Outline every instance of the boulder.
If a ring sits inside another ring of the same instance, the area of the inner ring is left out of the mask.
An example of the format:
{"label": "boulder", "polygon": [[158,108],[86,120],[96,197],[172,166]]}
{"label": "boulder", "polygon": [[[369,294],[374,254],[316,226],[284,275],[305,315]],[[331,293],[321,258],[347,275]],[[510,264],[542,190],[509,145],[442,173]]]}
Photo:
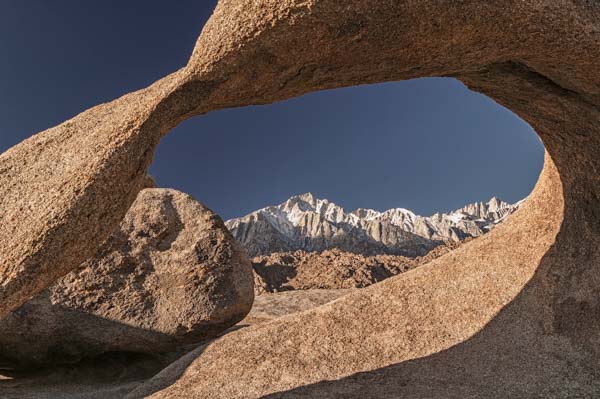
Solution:
{"label": "boulder", "polygon": [[0,358],[5,367],[23,368],[53,363],[71,362],[106,352],[162,353],[176,349],[180,345],[198,342],[213,337],[243,319],[250,310],[253,302],[253,285],[251,264],[245,252],[226,229],[221,219],[209,209],[186,194],[170,189],[144,189],[140,194],[118,229],[99,249],[96,256],[24,305],[0,321]]}

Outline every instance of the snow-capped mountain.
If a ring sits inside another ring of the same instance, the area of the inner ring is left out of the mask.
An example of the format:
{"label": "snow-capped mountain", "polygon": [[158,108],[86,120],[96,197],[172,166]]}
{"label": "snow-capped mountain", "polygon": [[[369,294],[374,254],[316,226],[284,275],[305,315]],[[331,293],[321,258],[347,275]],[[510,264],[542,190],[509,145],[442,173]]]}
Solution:
{"label": "snow-capped mountain", "polygon": [[426,217],[418,215],[407,209],[397,208],[381,212],[370,209],[359,209],[349,212],[327,199],[317,199],[310,192],[302,195],[292,197],[280,205],[263,208],[243,217],[227,221],[226,225],[236,238],[247,250],[251,256],[266,255],[275,252],[283,252],[299,250],[312,251],[321,251],[334,248],[365,255],[392,254],[414,257],[424,255],[432,249],[448,241],[454,242],[484,234],[517,210],[522,201],[513,205],[494,198],[487,202],[474,203],[449,213],[439,213]]}

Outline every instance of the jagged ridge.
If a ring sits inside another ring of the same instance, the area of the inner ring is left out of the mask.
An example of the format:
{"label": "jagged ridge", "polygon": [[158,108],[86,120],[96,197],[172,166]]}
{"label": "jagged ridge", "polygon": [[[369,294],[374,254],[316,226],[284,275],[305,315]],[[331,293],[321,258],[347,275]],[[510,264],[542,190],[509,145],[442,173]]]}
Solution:
{"label": "jagged ridge", "polygon": [[522,201],[512,205],[494,197],[490,201],[473,203],[449,213],[439,213],[425,217],[403,208],[396,208],[381,212],[370,209],[358,209],[348,213],[340,206],[326,199],[318,199],[311,192],[293,197],[278,205],[263,208],[243,217],[227,221],[226,224],[237,240],[244,246],[251,256],[267,255],[276,252],[303,250],[311,252],[335,248],[364,255],[390,254],[414,257],[424,255],[432,249],[446,242],[455,242],[484,234],[517,210]]}

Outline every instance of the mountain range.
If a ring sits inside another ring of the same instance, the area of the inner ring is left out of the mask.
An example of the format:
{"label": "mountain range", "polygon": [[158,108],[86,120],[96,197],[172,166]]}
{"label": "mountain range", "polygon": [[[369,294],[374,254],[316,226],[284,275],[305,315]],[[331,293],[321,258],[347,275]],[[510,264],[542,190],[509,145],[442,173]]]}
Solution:
{"label": "mountain range", "polygon": [[494,197],[487,202],[477,202],[448,213],[439,213],[429,216],[420,216],[409,210],[402,208],[395,208],[382,212],[371,209],[360,208],[347,213],[342,207],[326,199],[318,199],[311,192],[293,197],[280,204],[255,211],[243,217],[227,221],[226,225],[235,237],[246,249],[251,257],[279,252],[302,250],[310,252],[319,252],[334,248],[367,256],[384,254],[399,255],[411,257],[423,256],[436,247],[448,242],[456,242],[484,234],[517,210],[522,202],[511,204]]}

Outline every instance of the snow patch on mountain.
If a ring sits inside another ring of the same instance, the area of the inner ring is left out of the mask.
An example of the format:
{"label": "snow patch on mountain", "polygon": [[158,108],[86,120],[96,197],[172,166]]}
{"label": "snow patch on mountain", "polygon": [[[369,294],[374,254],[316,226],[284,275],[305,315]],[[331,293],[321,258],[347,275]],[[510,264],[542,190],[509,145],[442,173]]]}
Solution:
{"label": "snow patch on mountain", "polygon": [[264,208],[243,217],[227,221],[226,225],[235,237],[247,250],[251,256],[266,255],[273,253],[299,250],[312,251],[322,251],[334,248],[365,255],[390,254],[409,256],[421,256],[445,242],[455,242],[485,234],[516,211],[523,201],[513,204],[502,201],[495,197],[486,202],[477,202],[448,213],[439,213],[429,216],[420,216],[409,210],[402,208],[396,208],[381,212],[371,209],[360,208],[347,213],[342,207],[326,199],[316,198],[311,192],[292,197],[281,204]]}

